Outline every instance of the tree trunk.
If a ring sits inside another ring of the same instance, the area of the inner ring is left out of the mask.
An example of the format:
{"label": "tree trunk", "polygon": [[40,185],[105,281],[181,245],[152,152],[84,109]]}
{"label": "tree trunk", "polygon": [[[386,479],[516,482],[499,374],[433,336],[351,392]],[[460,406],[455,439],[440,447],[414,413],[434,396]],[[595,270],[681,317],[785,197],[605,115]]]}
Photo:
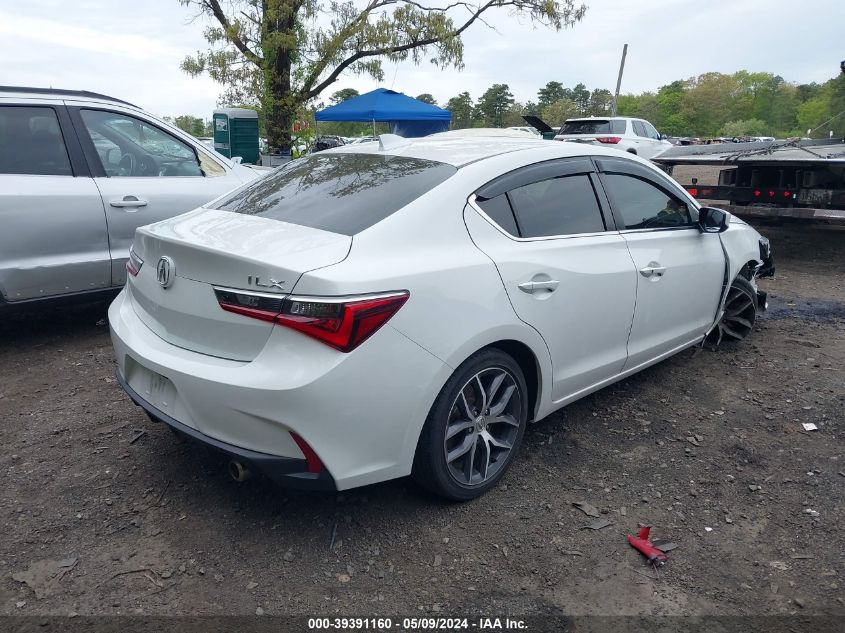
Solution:
{"label": "tree trunk", "polygon": [[298,97],[292,90],[291,75],[293,56],[296,46],[295,24],[298,7],[293,0],[263,0],[264,9],[261,32],[263,56],[263,68],[265,89],[264,110],[268,145],[271,153],[283,152],[288,153],[292,145],[291,132],[298,106]]}

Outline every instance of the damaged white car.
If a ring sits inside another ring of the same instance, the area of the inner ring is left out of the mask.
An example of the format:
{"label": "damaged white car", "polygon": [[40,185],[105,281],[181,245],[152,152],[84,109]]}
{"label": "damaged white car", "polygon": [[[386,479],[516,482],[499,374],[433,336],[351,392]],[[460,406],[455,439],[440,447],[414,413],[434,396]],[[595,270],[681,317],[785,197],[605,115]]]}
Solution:
{"label": "damaged white car", "polygon": [[302,158],[196,211],[137,230],[127,284],[108,312],[121,385],[151,417],[227,455],[236,480],[257,470],[286,485],[340,490],[409,475],[435,493],[457,500],[471,499],[494,487],[514,461],[527,425],[584,396],[712,337],[714,342],[747,337],[767,300],[755,287],[755,276],[772,271],[768,241],[745,223],[720,210],[703,208],[663,172],[641,158],[596,146],[518,138],[462,138],[447,134],[416,140],[383,137],[380,142],[347,146]]}

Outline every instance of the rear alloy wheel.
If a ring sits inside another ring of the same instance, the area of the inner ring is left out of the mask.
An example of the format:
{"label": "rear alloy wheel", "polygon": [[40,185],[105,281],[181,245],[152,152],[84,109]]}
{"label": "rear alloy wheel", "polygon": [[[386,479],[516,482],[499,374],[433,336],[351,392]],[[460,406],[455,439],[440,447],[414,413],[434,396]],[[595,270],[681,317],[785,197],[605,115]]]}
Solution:
{"label": "rear alloy wheel", "polygon": [[745,339],[752,331],[756,321],[757,309],[757,293],[749,281],[743,277],[737,277],[731,285],[725,303],[723,315],[716,327],[709,335],[708,342],[714,345],[719,345],[725,343],[734,343]]}
{"label": "rear alloy wheel", "polygon": [[468,500],[480,496],[495,485],[513,461],[523,435],[528,417],[525,379],[520,368],[510,356],[498,350],[491,349],[480,352],[461,365],[447,382],[434,404],[422,433],[415,458],[413,474],[416,481],[433,492],[453,500]]}

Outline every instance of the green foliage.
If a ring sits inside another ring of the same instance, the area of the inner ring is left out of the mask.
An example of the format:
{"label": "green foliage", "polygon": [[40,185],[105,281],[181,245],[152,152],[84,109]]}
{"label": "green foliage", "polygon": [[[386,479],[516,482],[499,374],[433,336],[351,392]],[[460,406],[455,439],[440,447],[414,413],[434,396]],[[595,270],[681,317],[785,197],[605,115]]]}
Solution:
{"label": "green foliage", "polygon": [[724,124],[721,130],[721,135],[729,137],[763,136],[767,135],[768,126],[765,121],[758,119],[749,119],[745,120],[731,121]]}
{"label": "green foliage", "polygon": [[542,110],[541,118],[553,128],[559,128],[568,119],[581,116],[581,108],[576,102],[569,98],[563,97]]}
{"label": "green foliage", "polygon": [[477,110],[484,122],[484,126],[489,127],[505,127],[505,121],[506,113],[510,110],[514,103],[513,95],[510,92],[507,84],[493,84],[481,97],[476,106]]}
{"label": "green foliage", "polygon": [[463,92],[455,97],[453,97],[445,104],[444,108],[452,113],[451,129],[462,129],[476,127],[475,111],[472,96],[467,92]]}
{"label": "green foliage", "polygon": [[360,94],[357,89],[351,88],[347,88],[334,92],[330,98],[332,104],[337,104],[355,97],[360,96]]}
{"label": "green foliage", "polygon": [[175,117],[172,122],[175,126],[188,133],[196,137],[208,137],[212,136],[211,121],[205,121],[201,118],[190,115],[182,115]]}
{"label": "green foliage", "polygon": [[437,105],[436,100],[430,93],[424,93],[414,97],[418,100],[431,105]]}
{"label": "green foliage", "polygon": [[[212,23],[203,33],[210,49],[184,58],[181,69],[192,76],[206,74],[225,87],[220,103],[246,102],[262,106],[270,147],[291,147],[291,125],[298,110],[321,94],[344,73],[368,76],[380,81],[384,78],[383,61],[398,63],[409,59],[418,64],[426,60],[441,68],[462,67],[464,51],[461,35],[474,24],[483,24],[487,12],[502,9],[515,18],[526,18],[533,23],[558,30],[575,25],[585,14],[587,6],[575,4],[576,0],[490,0],[477,5],[461,2],[443,7],[432,7],[414,0],[368,0],[365,4],[354,0],[216,0],[178,0]],[[501,119],[510,102],[496,117]]]}

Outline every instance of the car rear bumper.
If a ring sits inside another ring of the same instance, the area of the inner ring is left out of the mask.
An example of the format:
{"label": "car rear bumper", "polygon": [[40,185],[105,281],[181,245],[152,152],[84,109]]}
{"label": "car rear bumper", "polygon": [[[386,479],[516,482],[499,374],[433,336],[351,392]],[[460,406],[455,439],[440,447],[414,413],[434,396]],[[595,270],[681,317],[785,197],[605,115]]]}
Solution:
{"label": "car rear bumper", "polygon": [[442,362],[388,325],[350,354],[342,354],[306,336],[282,327],[275,327],[264,349],[250,362],[228,360],[195,352],[169,343],[149,329],[137,315],[131,297],[124,290],[109,308],[109,320],[120,380],[131,397],[154,418],[266,474],[280,483],[321,487],[323,482],[303,481],[302,466],[306,459],[293,434],[300,437],[316,453],[327,472],[325,482],[340,490],[409,475],[418,438],[432,402],[452,371]]}
{"label": "car rear bumper", "polygon": [[276,482],[287,487],[314,490],[336,490],[336,485],[331,475],[324,469],[319,474],[307,472],[307,459],[276,456],[249,450],[225,443],[208,436],[182,423],[153,406],[139,395],[126,381],[118,369],[116,376],[118,382],[135,404],[145,410],[151,419],[167,425],[176,432],[221,454],[231,460],[238,461],[250,470],[261,473]]}

